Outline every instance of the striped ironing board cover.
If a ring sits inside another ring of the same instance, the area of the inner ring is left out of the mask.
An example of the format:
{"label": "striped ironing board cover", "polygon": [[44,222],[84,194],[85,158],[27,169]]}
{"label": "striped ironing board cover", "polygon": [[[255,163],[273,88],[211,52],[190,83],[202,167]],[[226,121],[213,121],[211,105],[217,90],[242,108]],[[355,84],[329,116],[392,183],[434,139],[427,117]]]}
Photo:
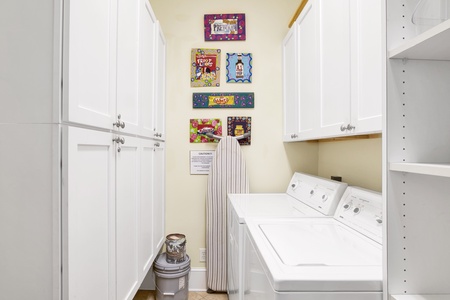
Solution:
{"label": "striped ironing board cover", "polygon": [[206,200],[206,233],[207,255],[206,263],[207,283],[208,289],[217,292],[222,291],[227,291],[227,193],[249,193],[249,185],[245,162],[239,143],[235,138],[228,136],[221,139],[219,143],[214,157],[211,163],[211,168],[208,178]]}

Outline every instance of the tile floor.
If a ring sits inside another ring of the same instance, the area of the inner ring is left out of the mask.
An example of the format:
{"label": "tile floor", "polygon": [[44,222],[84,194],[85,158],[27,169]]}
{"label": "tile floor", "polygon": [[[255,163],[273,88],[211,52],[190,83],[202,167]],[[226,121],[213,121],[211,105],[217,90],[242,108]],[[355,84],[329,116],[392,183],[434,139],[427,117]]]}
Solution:
{"label": "tile floor", "polygon": [[[228,300],[228,297],[226,293],[217,293],[209,294],[206,292],[189,292],[188,300]],[[155,300],[156,296],[154,291],[149,291],[139,290],[133,300]]]}

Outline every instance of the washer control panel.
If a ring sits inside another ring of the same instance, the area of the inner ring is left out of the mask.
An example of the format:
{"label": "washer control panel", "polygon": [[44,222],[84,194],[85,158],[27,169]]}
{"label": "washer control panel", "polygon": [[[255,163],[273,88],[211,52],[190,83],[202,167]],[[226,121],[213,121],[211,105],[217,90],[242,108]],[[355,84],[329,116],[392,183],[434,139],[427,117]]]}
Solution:
{"label": "washer control panel", "polygon": [[382,197],[380,193],[357,187],[348,187],[345,192],[336,210],[334,218],[343,223],[374,240],[380,243],[382,242],[382,225],[383,221],[382,210]]}
{"label": "washer control panel", "polygon": [[318,177],[312,175],[295,172],[290,182],[286,193],[301,202],[310,206],[326,215],[332,216],[335,212],[338,204],[348,184],[340,182]]}

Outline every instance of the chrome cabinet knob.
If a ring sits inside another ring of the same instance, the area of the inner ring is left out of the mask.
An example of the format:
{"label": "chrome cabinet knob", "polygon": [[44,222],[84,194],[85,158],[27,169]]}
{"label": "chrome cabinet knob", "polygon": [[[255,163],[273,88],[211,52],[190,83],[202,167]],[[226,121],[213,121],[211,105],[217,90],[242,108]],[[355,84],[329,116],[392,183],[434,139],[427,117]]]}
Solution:
{"label": "chrome cabinet knob", "polygon": [[124,144],[125,142],[125,138],[123,137],[117,137],[113,139],[113,141],[119,144],[120,142],[120,144]]}
{"label": "chrome cabinet knob", "polygon": [[348,129],[347,128],[345,125],[341,125],[340,128],[341,131],[343,132]]}
{"label": "chrome cabinet knob", "polygon": [[125,124],[124,122],[119,119],[121,119],[121,115],[119,114],[117,117],[118,121],[117,119],[117,122],[113,123],[113,126],[116,126],[118,128],[123,128],[121,129],[125,128]]}
{"label": "chrome cabinet knob", "polygon": [[354,126],[350,124],[348,124],[346,129],[349,131],[353,130],[354,128],[355,130],[355,126]]}

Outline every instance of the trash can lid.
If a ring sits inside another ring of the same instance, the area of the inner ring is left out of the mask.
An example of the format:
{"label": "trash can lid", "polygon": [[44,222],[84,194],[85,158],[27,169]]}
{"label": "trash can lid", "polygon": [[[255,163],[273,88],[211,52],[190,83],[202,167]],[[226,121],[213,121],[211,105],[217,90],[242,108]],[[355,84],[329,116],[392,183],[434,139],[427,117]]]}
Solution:
{"label": "trash can lid", "polygon": [[165,252],[161,254],[155,259],[154,266],[153,266],[155,270],[164,271],[169,271],[169,272],[185,270],[185,269],[190,268],[190,259],[188,255],[186,255],[186,257],[185,261],[177,263],[168,263],[166,260],[166,254]]}

